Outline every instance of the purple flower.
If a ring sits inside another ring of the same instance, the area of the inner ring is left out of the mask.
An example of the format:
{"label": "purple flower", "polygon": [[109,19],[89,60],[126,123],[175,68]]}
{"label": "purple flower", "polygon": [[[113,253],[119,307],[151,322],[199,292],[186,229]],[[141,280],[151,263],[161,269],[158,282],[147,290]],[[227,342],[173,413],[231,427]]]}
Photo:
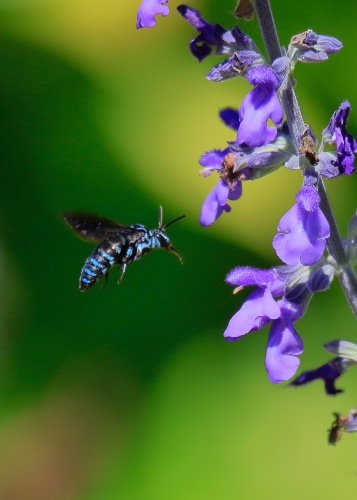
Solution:
{"label": "purple flower", "polygon": [[233,165],[229,164],[230,155],[228,154],[229,148],[222,150],[215,150],[207,152],[201,157],[200,162],[201,166],[207,167],[203,170],[204,175],[209,175],[214,170],[220,171],[220,178],[216,185],[206,198],[201,209],[200,222],[202,226],[210,226],[224,211],[229,212],[231,208],[227,200],[235,200],[241,197],[242,191],[242,183],[232,171]]}
{"label": "purple flower", "polygon": [[231,208],[227,201],[230,200],[236,200],[242,195],[242,185],[241,181],[238,181],[232,191],[227,183],[220,178],[216,185],[206,198],[202,206],[200,218],[200,224],[204,226],[210,226],[224,211],[229,212]]}
{"label": "purple flower", "polygon": [[350,413],[345,423],[345,431],[348,432],[353,432],[357,431],[357,408],[352,408],[350,411]]}
{"label": "purple flower", "polygon": [[136,28],[138,29],[144,27],[151,27],[155,26],[156,22],[155,15],[160,14],[163,16],[167,16],[169,13],[169,9],[165,4],[169,0],[143,0],[141,3],[137,13],[137,17]]}
{"label": "purple flower", "polygon": [[349,360],[341,357],[336,357],[327,363],[315,369],[301,373],[298,377],[291,382],[290,385],[298,386],[306,384],[318,379],[323,379],[326,394],[331,395],[335,395],[344,391],[341,389],[337,389],[335,385],[336,379],[340,377],[344,373],[345,369],[349,366]]}
{"label": "purple flower", "polygon": [[264,64],[264,60],[259,52],[249,50],[240,51],[234,52],[232,56],[220,63],[216,65],[210,70],[206,76],[207,80],[218,82],[240,76],[245,76],[248,69],[253,66],[261,66]]}
{"label": "purple flower", "polygon": [[[216,185],[206,198],[202,206],[200,217],[200,225],[207,226],[212,225],[224,211],[229,212],[231,208],[227,200],[237,200],[242,194],[242,182],[238,177],[242,174],[233,172],[234,162],[232,164],[232,158],[229,148],[222,150],[211,150],[202,155],[200,159],[200,164],[205,167],[202,171],[203,175],[208,176],[215,170],[220,173],[220,178]],[[238,112],[231,108],[226,108],[220,112],[220,116],[223,122],[236,131],[239,125],[239,119]]]}
{"label": "purple flower", "polygon": [[302,316],[306,306],[306,302],[304,298],[296,303],[290,302],[284,298],[276,302],[275,297],[283,295],[284,291],[284,282],[274,269],[264,270],[248,267],[236,267],[227,276],[226,281],[231,284],[238,285],[239,289],[245,286],[258,286],[255,290],[250,294],[240,309],[231,319],[224,333],[225,338],[230,341],[236,340],[246,333],[260,329],[268,323],[272,322],[267,348],[265,365],[268,373],[269,380],[274,383],[279,383],[293,376],[299,364],[298,355],[303,351],[303,342],[291,324]]}
{"label": "purple flower", "polygon": [[278,84],[278,80],[271,68],[265,66],[253,67],[248,71],[247,76],[248,80],[255,86],[248,94],[243,101],[239,111],[240,122],[236,142],[240,145],[251,147],[263,146],[273,141],[277,135],[277,131],[276,127],[267,125],[267,121],[270,119],[277,125],[281,125],[284,114],[283,110],[275,90]]}
{"label": "purple flower", "polygon": [[[279,383],[292,377],[295,373],[299,365],[298,355],[303,352],[303,342],[292,324],[302,317],[314,292],[327,289],[333,278],[334,272],[331,265],[322,260],[313,266],[291,265],[281,266],[265,270],[244,266],[239,266],[230,271],[226,278],[226,282],[236,286],[238,291],[247,286],[257,287],[247,298],[241,307],[233,316],[229,322],[224,334],[228,341],[235,341],[247,333],[258,330],[267,324],[271,323],[267,346],[265,363],[269,379],[272,383]],[[349,366],[355,362],[344,358],[341,365],[329,363],[332,367],[328,372],[326,367],[316,372],[316,377],[331,377],[331,370]],[[294,385],[298,385],[309,382],[315,373],[309,372],[307,377],[301,376]],[[332,390],[329,384],[328,389]]]}
{"label": "purple flower", "polygon": [[214,48],[216,54],[232,54],[236,51],[241,50],[252,50],[257,48],[251,38],[240,30],[236,26],[230,31],[225,29],[218,24],[212,24],[204,20],[200,15],[200,12],[185,5],[178,5],[177,10],[200,34],[190,42],[189,47],[191,52],[200,62],[210,54]]}
{"label": "purple flower", "polygon": [[215,25],[209,23],[203,19],[198,11],[185,5],[181,5],[177,7],[178,12],[197,30],[200,34],[190,42],[189,47],[191,52],[200,62],[210,54],[212,50],[210,47],[216,45],[216,32]]}
{"label": "purple flower", "polygon": [[283,216],[279,223],[278,229],[279,233],[273,238],[273,246],[280,259],[287,264],[293,265],[300,263],[307,266],[315,263],[322,257],[326,244],[326,240],[330,234],[329,225],[325,216],[319,207],[320,197],[313,186],[303,186],[297,195],[296,200],[296,204]]}
{"label": "purple flower", "polygon": [[[200,159],[200,164],[204,167],[200,173],[207,177],[214,171],[219,172],[220,178],[217,184],[207,197],[203,205],[200,218],[200,223],[205,226],[211,225],[224,211],[229,212],[231,208],[227,200],[237,200],[242,194],[242,181],[256,179],[268,174],[282,166],[292,153],[292,145],[288,137],[281,127],[274,141],[265,146],[254,148],[238,145],[236,141],[228,141],[229,147],[222,150],[217,149],[206,152]],[[220,111],[220,117],[226,125],[236,131],[240,125],[239,112],[232,108],[227,108]]]}
{"label": "purple flower", "polygon": [[289,47],[288,52],[289,57],[293,60],[298,60],[304,62],[319,62],[328,59],[328,55],[339,51],[343,45],[339,40],[333,37],[317,34],[311,30],[308,30],[292,37]]}
{"label": "purple flower", "polygon": [[340,50],[343,46],[341,42],[337,39],[333,37],[329,36],[321,35],[317,34],[311,30],[308,30],[305,37],[304,44],[312,48],[317,52],[323,52],[327,54],[332,54]]}
{"label": "purple flower", "polygon": [[337,158],[334,164],[339,170],[340,174],[345,174],[349,175],[355,171],[354,160],[354,155],[357,151],[357,143],[353,137],[347,132],[346,127],[347,120],[351,109],[350,103],[347,101],[342,102],[338,110],[333,113],[329,125],[323,130],[323,141],[330,143],[328,144],[336,143],[337,151]]}

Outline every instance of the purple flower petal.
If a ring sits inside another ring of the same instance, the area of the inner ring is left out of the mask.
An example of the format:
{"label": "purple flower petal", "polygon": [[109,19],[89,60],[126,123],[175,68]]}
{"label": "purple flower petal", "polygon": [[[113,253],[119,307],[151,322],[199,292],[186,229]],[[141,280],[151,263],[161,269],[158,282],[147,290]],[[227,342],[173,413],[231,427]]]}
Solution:
{"label": "purple flower petal", "polygon": [[249,69],[246,76],[248,81],[254,86],[261,85],[268,87],[273,87],[275,90],[279,83],[278,79],[275,73],[271,67],[262,64],[260,65],[255,65]]}
{"label": "purple flower petal", "polygon": [[300,157],[296,155],[294,155],[290,157],[290,158],[285,164],[286,167],[291,170],[299,170],[301,169],[300,162]]}
{"label": "purple flower petal", "polygon": [[276,77],[278,78],[280,82],[282,81],[289,70],[291,61],[289,57],[285,56],[283,56],[274,60],[272,64],[272,68]]}
{"label": "purple flower petal", "polygon": [[273,141],[277,134],[277,129],[271,126],[267,126],[267,121],[270,119],[279,126],[281,124],[284,116],[283,110],[274,88],[271,84],[265,85],[259,84],[249,92],[243,101],[239,111],[239,114],[241,122],[238,131],[236,142],[242,146],[256,147],[265,145]]}
{"label": "purple flower petal", "polygon": [[234,188],[229,190],[228,199],[231,200],[236,200],[240,198],[242,194],[242,182],[238,180]]}
{"label": "purple flower petal", "polygon": [[278,229],[279,233],[273,238],[273,246],[280,259],[287,264],[293,265],[296,264],[311,265],[317,262],[323,254],[326,244],[326,240],[330,234],[329,225],[326,218],[319,207],[320,198],[314,187],[310,186],[305,186],[299,192],[297,196],[297,202],[282,218],[279,223]]}
{"label": "purple flower petal", "polygon": [[354,160],[354,155],[357,151],[357,143],[353,137],[353,136],[348,133],[346,127],[347,121],[351,108],[350,103],[347,101],[342,102],[337,111],[333,113],[329,125],[323,132],[323,139],[330,144],[336,143],[337,151],[337,159],[334,165],[338,167],[341,174],[349,175],[355,171]]}
{"label": "purple flower petal", "polygon": [[324,291],[329,289],[331,283],[334,277],[335,273],[335,268],[328,264],[312,271],[310,278],[307,282],[307,286],[309,290],[313,293],[320,291]]}
{"label": "purple flower petal", "polygon": [[212,50],[210,46],[214,46],[216,42],[215,31],[214,25],[207,22],[201,17],[199,11],[186,6],[187,5],[181,5],[177,7],[178,12],[200,33],[195,39],[191,40],[189,45],[191,52],[200,62],[211,53]]}
{"label": "purple flower petal", "polygon": [[329,362],[315,369],[303,372],[295,379],[289,384],[291,385],[298,386],[306,384],[313,381],[317,379],[322,379],[324,382],[325,390],[326,394],[331,395],[335,395],[344,391],[337,389],[335,385],[336,379],[340,377],[345,370],[346,367],[344,358],[337,357]]}
{"label": "purple flower petal", "polygon": [[214,223],[217,218],[225,211],[227,212],[231,211],[231,208],[227,202],[228,200],[236,200],[242,195],[242,185],[241,181],[237,181],[235,188],[231,190],[226,182],[220,179],[216,185],[206,198],[202,206],[200,218],[200,224],[204,226],[208,226]]}
{"label": "purple flower petal", "polygon": [[226,277],[226,282],[229,284],[239,286],[252,286],[269,287],[269,289],[275,288],[275,283],[278,281],[282,286],[280,295],[282,295],[283,289],[283,283],[276,274],[273,269],[261,269],[248,266],[238,266],[229,272]]}
{"label": "purple flower petal", "polygon": [[[221,215],[224,210],[229,211],[230,209],[229,205],[226,202],[228,198],[229,188],[227,184],[220,179],[216,185],[206,198],[203,204],[201,211],[200,220],[200,224],[204,226],[208,226],[212,224]],[[222,200],[226,201],[222,204]]]}
{"label": "purple flower petal", "polygon": [[227,203],[229,191],[228,185],[220,179],[216,185],[206,198],[202,206],[200,218],[200,224],[204,226],[208,226],[212,224],[221,215],[223,211],[230,211],[230,207]]}
{"label": "purple flower petal", "polygon": [[300,337],[295,330],[289,320],[282,318],[273,322],[270,332],[268,342],[265,362],[269,380],[274,383],[279,383],[292,377],[295,373],[300,363],[299,359],[297,356],[303,352],[303,343]]}
{"label": "purple flower petal", "polygon": [[351,409],[348,419],[345,424],[345,431],[348,432],[352,432],[357,431],[357,410],[356,408],[352,408],[354,409]]}
{"label": "purple flower petal", "polygon": [[234,55],[216,65],[207,73],[206,78],[210,81],[216,82],[220,82],[228,79],[236,77],[241,76],[241,70],[237,69],[236,57]]}
{"label": "purple flower petal", "polygon": [[227,148],[223,150],[212,150],[208,151],[202,155],[199,161],[200,165],[206,167],[208,167],[212,169],[221,170],[222,164],[222,162],[224,158],[229,151],[229,148]]}
{"label": "purple flower petal", "polygon": [[239,114],[238,110],[237,110],[233,108],[225,108],[219,112],[219,115],[224,124],[237,132],[239,127],[240,121]]}
{"label": "purple flower petal", "polygon": [[155,26],[156,22],[155,15],[160,14],[163,16],[167,16],[169,13],[169,8],[163,3],[167,3],[168,0],[143,0],[141,3],[137,13],[137,17],[136,28],[151,27]]}
{"label": "purple flower petal", "polygon": [[191,52],[200,62],[212,52],[211,46],[215,46],[217,42],[216,35],[216,26],[204,20],[200,15],[199,11],[191,8],[185,5],[178,5],[177,10],[200,34],[191,41],[189,46]]}
{"label": "purple flower petal", "polygon": [[243,32],[236,26],[235,25],[229,33],[231,37],[232,36],[235,42],[236,46],[233,51],[248,51],[250,50],[255,52],[259,52],[257,47],[252,39],[248,35]]}
{"label": "purple flower petal", "polygon": [[340,175],[340,171],[337,164],[336,157],[336,153],[327,152],[323,152],[319,154],[319,167],[321,175],[327,178],[332,178]]}
{"label": "purple flower petal", "polygon": [[218,24],[213,24],[209,23],[203,19],[198,11],[185,5],[180,5],[176,8],[180,14],[199,32],[198,36],[190,42],[190,51],[200,62],[211,53],[213,47],[216,54],[232,54],[237,51],[248,50],[257,51],[253,40],[236,27],[231,30],[227,30]]}
{"label": "purple flower petal", "polygon": [[303,52],[303,54],[298,59],[302,62],[319,62],[324,61],[328,59],[328,55],[326,53],[322,52],[316,52],[312,50],[307,50]]}
{"label": "purple flower petal", "polygon": [[276,318],[280,316],[280,310],[279,306],[272,296],[268,289],[260,288],[256,288],[248,297],[240,309],[231,319],[224,333],[224,337],[229,341],[234,341],[246,333],[257,330],[261,328],[272,319]]}

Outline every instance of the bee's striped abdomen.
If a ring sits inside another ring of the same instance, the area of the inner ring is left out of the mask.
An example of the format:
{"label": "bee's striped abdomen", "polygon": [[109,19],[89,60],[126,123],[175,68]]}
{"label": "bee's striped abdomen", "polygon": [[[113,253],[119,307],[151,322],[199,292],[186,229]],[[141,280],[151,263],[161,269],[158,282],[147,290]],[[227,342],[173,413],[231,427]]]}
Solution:
{"label": "bee's striped abdomen", "polygon": [[114,243],[109,241],[105,241],[98,246],[86,260],[81,272],[79,280],[79,287],[81,291],[83,291],[91,287],[103,276],[108,272],[109,268],[113,266],[116,263],[121,263],[125,243],[122,238],[118,238],[118,241]]}

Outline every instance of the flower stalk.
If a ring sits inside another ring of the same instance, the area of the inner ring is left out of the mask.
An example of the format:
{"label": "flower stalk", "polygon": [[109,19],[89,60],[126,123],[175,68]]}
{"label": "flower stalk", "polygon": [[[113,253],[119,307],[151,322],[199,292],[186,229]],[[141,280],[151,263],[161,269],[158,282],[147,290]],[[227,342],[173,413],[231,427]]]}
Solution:
{"label": "flower stalk", "polygon": [[[320,176],[317,185],[319,195],[321,201],[320,206],[330,226],[330,236],[327,240],[327,248],[338,269],[337,276],[352,312],[357,319],[357,278],[353,268],[348,260],[331,207],[327,194],[323,180]],[[279,91],[289,128],[291,132],[297,153],[299,152],[301,139],[306,130],[306,126],[303,119],[302,114],[289,76],[281,86]],[[271,62],[283,55],[281,49],[270,6],[269,0],[255,0],[255,8],[264,43]]]}

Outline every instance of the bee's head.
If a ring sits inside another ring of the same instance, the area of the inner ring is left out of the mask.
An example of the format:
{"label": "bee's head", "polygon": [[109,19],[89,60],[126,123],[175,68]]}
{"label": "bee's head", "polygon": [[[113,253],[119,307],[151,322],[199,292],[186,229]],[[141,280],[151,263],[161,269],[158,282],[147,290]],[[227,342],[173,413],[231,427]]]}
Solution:
{"label": "bee's head", "polygon": [[165,228],[163,228],[156,231],[156,236],[160,243],[161,248],[163,248],[168,251],[176,255],[179,259],[181,263],[183,263],[182,258],[175,248],[172,244],[171,241],[168,236],[165,232]]}
{"label": "bee's head", "polygon": [[159,218],[158,229],[156,233],[157,238],[160,242],[161,247],[174,254],[178,257],[182,264],[182,258],[175,248],[172,244],[170,240],[165,231],[167,227],[178,221],[185,217],[185,215],[182,215],[172,220],[168,223],[163,226],[162,221],[163,211],[162,206],[160,206],[159,213]]}

